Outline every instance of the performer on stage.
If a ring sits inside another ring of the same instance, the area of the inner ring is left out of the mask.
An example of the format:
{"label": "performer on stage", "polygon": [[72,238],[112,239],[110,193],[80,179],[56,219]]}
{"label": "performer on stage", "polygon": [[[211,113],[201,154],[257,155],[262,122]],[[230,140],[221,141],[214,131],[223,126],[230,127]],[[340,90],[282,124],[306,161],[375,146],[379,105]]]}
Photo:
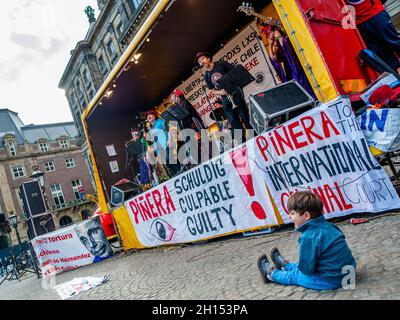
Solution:
{"label": "performer on stage", "polygon": [[187,149],[186,156],[191,159],[190,161],[190,165],[185,165],[185,169],[190,169],[194,165],[200,164],[201,140],[201,130],[206,128],[204,123],[202,119],[194,107],[185,97],[183,92],[177,89],[170,94],[170,97],[174,108],[178,108],[182,110],[181,114],[185,113],[188,115],[178,121],[181,130],[190,129],[195,131],[196,133],[194,137],[193,136],[194,140],[190,141],[190,135],[187,135],[185,140],[183,142]]}
{"label": "performer on stage", "polygon": [[145,156],[147,148],[146,142],[141,136],[141,134],[137,128],[133,128],[131,131],[132,139],[126,143],[126,147],[128,156],[128,161],[130,164],[133,159],[137,160],[139,165],[140,179],[140,183],[143,187],[144,191],[145,190],[149,189],[149,184],[150,186],[151,180],[150,169],[148,164],[145,159]]}
{"label": "performer on stage", "polygon": [[170,176],[173,177],[180,171],[180,164],[171,162],[177,162],[177,159],[170,159],[170,154],[171,146],[169,142],[169,131],[167,123],[162,119],[157,119],[157,114],[155,110],[150,110],[152,111],[147,112],[147,121],[150,123],[149,134],[154,147],[155,155],[159,158],[161,157],[165,162],[165,164],[170,172]]}
{"label": "performer on stage", "polygon": [[174,105],[184,110],[189,114],[183,120],[178,121],[180,126],[181,126],[180,130],[189,129],[193,129],[198,132],[206,128],[202,119],[194,107],[185,97],[183,92],[177,89],[171,93],[170,98]]}
{"label": "performer on stage", "polygon": [[[234,111],[233,106],[226,93],[225,90],[219,90],[217,82],[224,75],[233,69],[233,65],[225,61],[218,61],[214,62],[210,54],[206,52],[200,52],[196,54],[195,61],[206,70],[204,75],[207,87],[217,95],[221,96],[224,112],[230,123],[233,129],[243,129],[238,116]],[[249,111],[243,96],[239,89],[235,94],[232,95],[232,99],[235,104],[236,105],[242,121],[246,129],[253,129],[250,123],[249,115]]]}

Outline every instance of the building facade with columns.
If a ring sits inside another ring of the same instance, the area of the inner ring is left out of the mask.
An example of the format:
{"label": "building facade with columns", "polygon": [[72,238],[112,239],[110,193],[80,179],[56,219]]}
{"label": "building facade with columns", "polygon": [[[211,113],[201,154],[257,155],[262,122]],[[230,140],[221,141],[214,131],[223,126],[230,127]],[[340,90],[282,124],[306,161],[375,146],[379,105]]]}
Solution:
{"label": "building facade with columns", "polygon": [[71,56],[62,76],[59,83],[59,88],[64,89],[76,127],[78,128],[79,139],[78,144],[80,146],[91,175],[93,185],[95,185],[92,173],[92,167],[87,144],[81,118],[84,110],[101,86],[121,56],[134,35],[157,2],[157,0],[98,0],[98,8],[99,14],[96,20],[93,8],[87,7],[85,11],[89,21],[89,27],[85,38],[77,43],[75,48],[71,52]]}
{"label": "building facade with columns", "polygon": [[[96,208],[96,204],[81,199],[81,193],[90,194],[94,193],[85,161],[78,143],[79,139],[78,132],[73,122],[58,123],[41,125],[24,125],[17,113],[7,109],[0,109],[0,212],[4,213],[6,218],[13,213],[17,215],[20,222],[18,227],[22,241],[27,239],[27,226],[25,222],[25,209],[20,194],[19,187],[23,183],[31,180],[32,166],[37,165],[44,174],[45,180],[45,192],[48,204],[54,215],[56,227],[59,228],[88,218]],[[15,245],[16,241],[14,230],[12,230],[12,240]]]}

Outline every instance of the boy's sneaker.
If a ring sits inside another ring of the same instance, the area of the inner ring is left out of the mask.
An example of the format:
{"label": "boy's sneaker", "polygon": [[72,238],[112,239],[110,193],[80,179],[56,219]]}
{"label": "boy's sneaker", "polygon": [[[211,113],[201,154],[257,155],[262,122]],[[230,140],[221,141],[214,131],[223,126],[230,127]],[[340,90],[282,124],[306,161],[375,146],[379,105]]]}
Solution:
{"label": "boy's sneaker", "polygon": [[271,258],[271,259],[278,270],[282,270],[284,269],[284,265],[288,263],[289,262],[280,252],[278,248],[275,247],[271,249],[271,254],[270,252]]}
{"label": "boy's sneaker", "polygon": [[275,269],[274,265],[273,267],[265,254],[263,254],[258,257],[257,264],[259,270],[263,281],[264,283],[268,283],[273,282],[271,274]]}

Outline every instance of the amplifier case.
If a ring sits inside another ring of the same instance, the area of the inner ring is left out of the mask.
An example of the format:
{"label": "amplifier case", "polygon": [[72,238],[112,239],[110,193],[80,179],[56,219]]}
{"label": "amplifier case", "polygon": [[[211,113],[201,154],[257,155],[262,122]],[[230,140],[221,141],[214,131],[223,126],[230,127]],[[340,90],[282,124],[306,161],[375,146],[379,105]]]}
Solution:
{"label": "amplifier case", "polygon": [[294,80],[278,85],[273,88],[250,95],[250,105],[249,109],[250,113],[250,123],[258,134],[260,134],[289,120],[294,118],[303,113],[311,109],[315,106],[315,101],[307,91],[296,81]]}

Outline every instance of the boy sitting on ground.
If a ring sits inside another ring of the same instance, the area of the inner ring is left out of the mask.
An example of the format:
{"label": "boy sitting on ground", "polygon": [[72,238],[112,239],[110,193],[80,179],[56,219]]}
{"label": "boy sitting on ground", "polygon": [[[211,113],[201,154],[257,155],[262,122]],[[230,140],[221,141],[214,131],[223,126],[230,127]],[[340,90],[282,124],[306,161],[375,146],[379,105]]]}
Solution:
{"label": "boy sitting on ground", "polygon": [[337,226],[327,222],[322,214],[323,204],[320,198],[311,192],[297,192],[290,197],[287,204],[290,218],[294,224],[296,229],[302,234],[299,239],[299,264],[289,263],[285,257],[281,254],[277,248],[271,249],[271,259],[275,266],[272,265],[265,254],[260,255],[257,262],[263,281],[266,283],[274,282],[286,285],[295,285],[316,290],[332,290],[341,287],[343,278],[347,274],[343,272],[343,267],[348,266],[353,266],[355,271],[356,265],[355,260],[346,242],[345,237],[341,231]]}

